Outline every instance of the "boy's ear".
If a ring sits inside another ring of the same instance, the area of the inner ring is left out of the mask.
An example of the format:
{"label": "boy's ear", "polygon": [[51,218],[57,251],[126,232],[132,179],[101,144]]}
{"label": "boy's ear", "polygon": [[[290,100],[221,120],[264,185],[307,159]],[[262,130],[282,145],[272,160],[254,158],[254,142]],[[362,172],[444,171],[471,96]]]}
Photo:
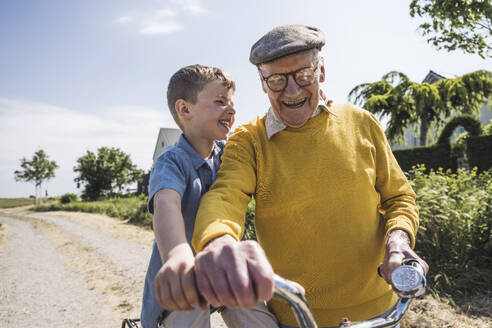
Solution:
{"label": "boy's ear", "polygon": [[178,115],[180,118],[181,119],[188,119],[190,116],[189,103],[183,99],[178,99],[175,103],[175,110]]}

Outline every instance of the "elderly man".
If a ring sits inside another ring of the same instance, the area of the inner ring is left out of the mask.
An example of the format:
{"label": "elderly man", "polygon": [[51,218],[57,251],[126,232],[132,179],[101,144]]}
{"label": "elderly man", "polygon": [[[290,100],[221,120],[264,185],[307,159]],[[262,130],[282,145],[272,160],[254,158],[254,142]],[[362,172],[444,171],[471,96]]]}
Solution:
{"label": "elderly man", "polygon": [[[300,25],[289,25],[275,28],[262,37],[251,49],[250,60],[257,67],[263,90],[268,96],[271,106],[266,114],[237,129],[230,138],[222,157],[222,166],[215,184],[202,199],[196,221],[193,244],[198,253],[196,260],[196,278],[199,290],[208,302],[215,306],[251,308],[259,301],[271,299],[273,291],[273,271],[304,286],[307,300],[320,327],[336,326],[343,316],[354,320],[364,320],[383,314],[395,303],[396,298],[389,285],[391,272],[407,258],[415,258],[427,269],[427,265],[412,250],[418,225],[418,214],[414,193],[392,154],[380,124],[372,114],[351,105],[333,105],[325,103],[320,96],[320,85],[325,79],[325,68],[319,52],[325,42],[323,33],[316,28]],[[241,240],[244,229],[244,212],[252,195],[256,201],[256,228],[258,243]],[[268,303],[269,309],[278,319],[281,327],[296,326],[296,320],[284,302],[273,299]],[[378,267],[383,279],[377,275]]]}

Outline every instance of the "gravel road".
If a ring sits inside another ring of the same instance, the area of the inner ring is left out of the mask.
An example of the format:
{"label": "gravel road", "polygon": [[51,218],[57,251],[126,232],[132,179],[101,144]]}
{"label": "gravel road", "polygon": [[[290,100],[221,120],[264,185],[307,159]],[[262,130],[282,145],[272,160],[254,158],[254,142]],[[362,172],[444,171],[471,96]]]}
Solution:
{"label": "gravel road", "polygon": [[[139,316],[145,271],[151,252],[153,233],[141,228],[125,224],[121,221],[100,215],[62,212],[35,213],[18,210],[0,210],[0,327],[10,328],[33,327],[121,327],[122,318],[135,318]],[[212,328],[226,328],[220,316],[213,314],[212,319]]]}

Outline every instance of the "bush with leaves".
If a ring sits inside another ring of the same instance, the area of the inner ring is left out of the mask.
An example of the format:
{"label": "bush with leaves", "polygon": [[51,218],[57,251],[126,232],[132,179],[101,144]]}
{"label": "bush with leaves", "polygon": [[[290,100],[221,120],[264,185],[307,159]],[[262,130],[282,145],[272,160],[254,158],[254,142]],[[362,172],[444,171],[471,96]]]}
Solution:
{"label": "bush with leaves", "polygon": [[147,197],[143,195],[139,196],[135,196],[122,198],[118,197],[99,201],[74,201],[64,204],[60,202],[51,204],[38,206],[33,209],[36,211],[44,212],[47,211],[70,211],[105,214],[109,216],[124,219],[131,223],[152,228],[152,216],[147,209]]}
{"label": "bush with leaves", "polygon": [[245,219],[245,230],[244,234],[243,239],[252,240],[256,240],[255,223],[254,225],[255,215],[255,200],[251,199],[250,203],[248,205],[246,214]]}
{"label": "bush with leaves", "polygon": [[423,166],[418,166],[409,173],[410,182],[417,195],[417,202],[420,212],[420,226],[417,240],[416,249],[430,265],[430,271],[428,277],[431,289],[435,294],[455,296],[461,297],[491,290],[492,282],[492,169],[478,175],[476,169],[469,171],[460,168],[456,173],[440,171],[430,171],[427,175]]}
{"label": "bush with leaves", "polygon": [[60,203],[65,204],[69,204],[67,203],[73,202],[78,200],[78,196],[76,194],[72,193],[64,193],[60,198]]}

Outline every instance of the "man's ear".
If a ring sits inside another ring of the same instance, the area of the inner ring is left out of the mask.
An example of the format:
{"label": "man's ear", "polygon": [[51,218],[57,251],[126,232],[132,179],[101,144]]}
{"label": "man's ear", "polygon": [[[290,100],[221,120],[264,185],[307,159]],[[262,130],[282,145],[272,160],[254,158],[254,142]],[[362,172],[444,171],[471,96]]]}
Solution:
{"label": "man's ear", "polygon": [[261,81],[262,89],[264,93],[268,93],[268,86],[267,88],[266,83],[262,78]]}
{"label": "man's ear", "polygon": [[324,82],[325,80],[325,69],[324,65],[321,65],[320,68],[320,83]]}
{"label": "man's ear", "polygon": [[189,103],[183,99],[178,99],[175,103],[175,110],[180,119],[185,119],[183,120],[189,119],[189,118],[191,115]]}

